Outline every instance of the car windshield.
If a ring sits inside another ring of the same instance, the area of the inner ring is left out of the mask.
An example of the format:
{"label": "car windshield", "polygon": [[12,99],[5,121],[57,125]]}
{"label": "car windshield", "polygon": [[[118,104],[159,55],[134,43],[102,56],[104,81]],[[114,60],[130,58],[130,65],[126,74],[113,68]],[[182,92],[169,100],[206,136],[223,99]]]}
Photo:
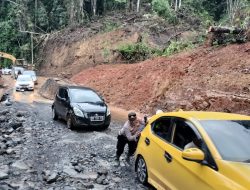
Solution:
{"label": "car windshield", "polygon": [[32,81],[32,78],[28,75],[21,75],[23,76],[20,75],[17,79],[17,81]]}
{"label": "car windshield", "polygon": [[14,67],[14,70],[17,71],[19,70],[23,70],[23,68],[19,67]]}
{"label": "car windshield", "polygon": [[94,91],[87,89],[70,89],[70,95],[72,103],[79,103],[83,102],[81,103],[88,102],[93,102],[93,103],[102,101],[102,100]]}
{"label": "car windshield", "polygon": [[35,72],[33,71],[25,71],[24,70],[23,75],[27,75],[36,76]]}
{"label": "car windshield", "polygon": [[240,162],[245,162],[249,163],[250,161],[250,147],[249,149],[250,141],[250,120],[204,120],[200,121],[202,125],[210,137],[220,154],[224,160]]}

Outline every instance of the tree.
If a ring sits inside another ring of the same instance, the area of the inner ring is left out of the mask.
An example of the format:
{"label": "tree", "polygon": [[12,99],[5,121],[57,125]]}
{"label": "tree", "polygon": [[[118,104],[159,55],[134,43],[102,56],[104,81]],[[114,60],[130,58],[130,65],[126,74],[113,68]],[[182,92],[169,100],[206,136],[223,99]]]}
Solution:
{"label": "tree", "polygon": [[227,11],[228,15],[231,25],[234,25],[235,24],[235,20],[238,14],[239,15],[241,11],[242,10],[246,7],[247,0],[227,0]]}

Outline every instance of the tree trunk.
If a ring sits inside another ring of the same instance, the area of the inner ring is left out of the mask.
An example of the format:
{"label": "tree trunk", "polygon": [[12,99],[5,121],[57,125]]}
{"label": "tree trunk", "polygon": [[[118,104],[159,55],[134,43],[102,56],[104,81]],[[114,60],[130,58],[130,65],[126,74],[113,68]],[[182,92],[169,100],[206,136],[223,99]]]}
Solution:
{"label": "tree trunk", "polygon": [[70,6],[70,24],[73,25],[74,25],[74,21],[75,23],[74,19],[75,21],[74,16],[74,1],[71,1]]}
{"label": "tree trunk", "polygon": [[128,4],[129,10],[129,11],[133,11],[133,0],[128,0],[129,6]]}
{"label": "tree trunk", "polygon": [[[224,44],[229,42],[229,43],[233,42],[233,43],[237,42],[238,43],[243,43],[247,41],[248,40],[247,35],[247,30],[240,28],[236,28],[220,27],[212,26],[208,29],[207,40],[205,41],[205,45],[208,46],[212,46],[217,40],[217,44]],[[233,36],[232,36],[228,34],[233,34]]]}
{"label": "tree trunk", "polygon": [[237,34],[244,33],[245,31],[244,29],[240,28],[235,28],[221,27],[211,26],[208,31],[208,32],[219,33],[228,33]]}
{"label": "tree trunk", "polygon": [[140,10],[140,0],[137,0],[137,14]]}
{"label": "tree trunk", "polygon": [[178,9],[178,0],[175,0],[175,11],[179,10]]}
{"label": "tree trunk", "polygon": [[182,2],[183,1],[179,0],[179,4],[178,8],[180,9],[182,4]]}
{"label": "tree trunk", "polygon": [[98,0],[92,0],[91,3],[92,1],[91,5],[92,3],[93,14],[95,17],[96,13],[96,1]]}

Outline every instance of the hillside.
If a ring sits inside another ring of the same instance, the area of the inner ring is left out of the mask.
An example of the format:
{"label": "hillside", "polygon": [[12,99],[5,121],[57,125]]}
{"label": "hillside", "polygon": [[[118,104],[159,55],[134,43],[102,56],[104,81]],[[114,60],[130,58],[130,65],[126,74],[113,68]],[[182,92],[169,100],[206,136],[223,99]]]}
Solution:
{"label": "hillside", "polygon": [[124,61],[117,50],[121,45],[140,42],[143,41],[151,47],[162,49],[172,40],[176,38],[183,41],[188,40],[195,42],[197,37],[201,36],[202,27],[198,24],[195,24],[195,20],[191,20],[175,27],[166,23],[163,19],[154,15],[118,14],[104,17],[100,20],[94,20],[86,25],[79,28],[71,29],[70,28],[50,35],[40,50],[40,63],[39,71],[41,75],[71,79],[72,82],[93,88],[100,92],[107,101],[111,105],[129,110],[134,109],[143,113],[152,113],[157,109],[162,109],[166,111],[170,111],[182,108],[185,110],[203,110],[233,112],[250,114],[250,42],[239,45],[232,45],[216,47],[200,47],[194,50],[174,55],[170,57],[159,57],[141,62],[130,64]]}
{"label": "hillside", "polygon": [[[155,15],[139,15],[131,13],[125,14],[122,13],[108,16],[94,20],[84,26],[77,28],[68,28],[49,35],[42,45],[40,47],[39,59],[37,60],[39,64],[39,71],[41,75],[64,77],[68,78],[82,70],[90,67],[102,64],[117,64],[124,63],[124,60],[121,60],[121,56],[117,50],[120,47],[127,44],[134,44],[138,42],[143,42],[153,48],[163,49],[174,39],[186,39],[193,40],[200,34],[201,28],[199,23],[195,18],[187,21],[183,24],[176,26],[169,24],[163,19]],[[197,31],[192,31],[191,28],[195,30]]]}
{"label": "hillside", "polygon": [[183,53],[169,57],[160,57],[142,62],[137,64],[127,65],[129,64],[102,65],[87,69],[72,77],[72,81],[76,83],[94,88],[100,92],[110,104],[127,109],[134,109],[144,113],[152,112],[159,108],[168,111],[175,110],[181,108],[185,110],[204,110],[232,112],[250,114],[250,43],[240,45],[230,45],[225,47],[213,48],[200,48],[192,52]]}

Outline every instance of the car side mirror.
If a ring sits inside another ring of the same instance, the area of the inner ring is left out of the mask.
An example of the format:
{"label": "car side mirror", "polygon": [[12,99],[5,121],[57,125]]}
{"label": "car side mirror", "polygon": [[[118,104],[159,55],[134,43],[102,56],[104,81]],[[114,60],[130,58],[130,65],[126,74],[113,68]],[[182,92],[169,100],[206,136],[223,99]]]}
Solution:
{"label": "car side mirror", "polygon": [[103,102],[105,102],[105,100],[101,95],[100,97]]}
{"label": "car side mirror", "polygon": [[189,161],[192,161],[200,163],[201,162],[205,159],[205,155],[203,151],[197,148],[191,148],[184,150],[182,153],[182,158]]}
{"label": "car side mirror", "polygon": [[61,98],[62,101],[66,102],[66,98]]}

